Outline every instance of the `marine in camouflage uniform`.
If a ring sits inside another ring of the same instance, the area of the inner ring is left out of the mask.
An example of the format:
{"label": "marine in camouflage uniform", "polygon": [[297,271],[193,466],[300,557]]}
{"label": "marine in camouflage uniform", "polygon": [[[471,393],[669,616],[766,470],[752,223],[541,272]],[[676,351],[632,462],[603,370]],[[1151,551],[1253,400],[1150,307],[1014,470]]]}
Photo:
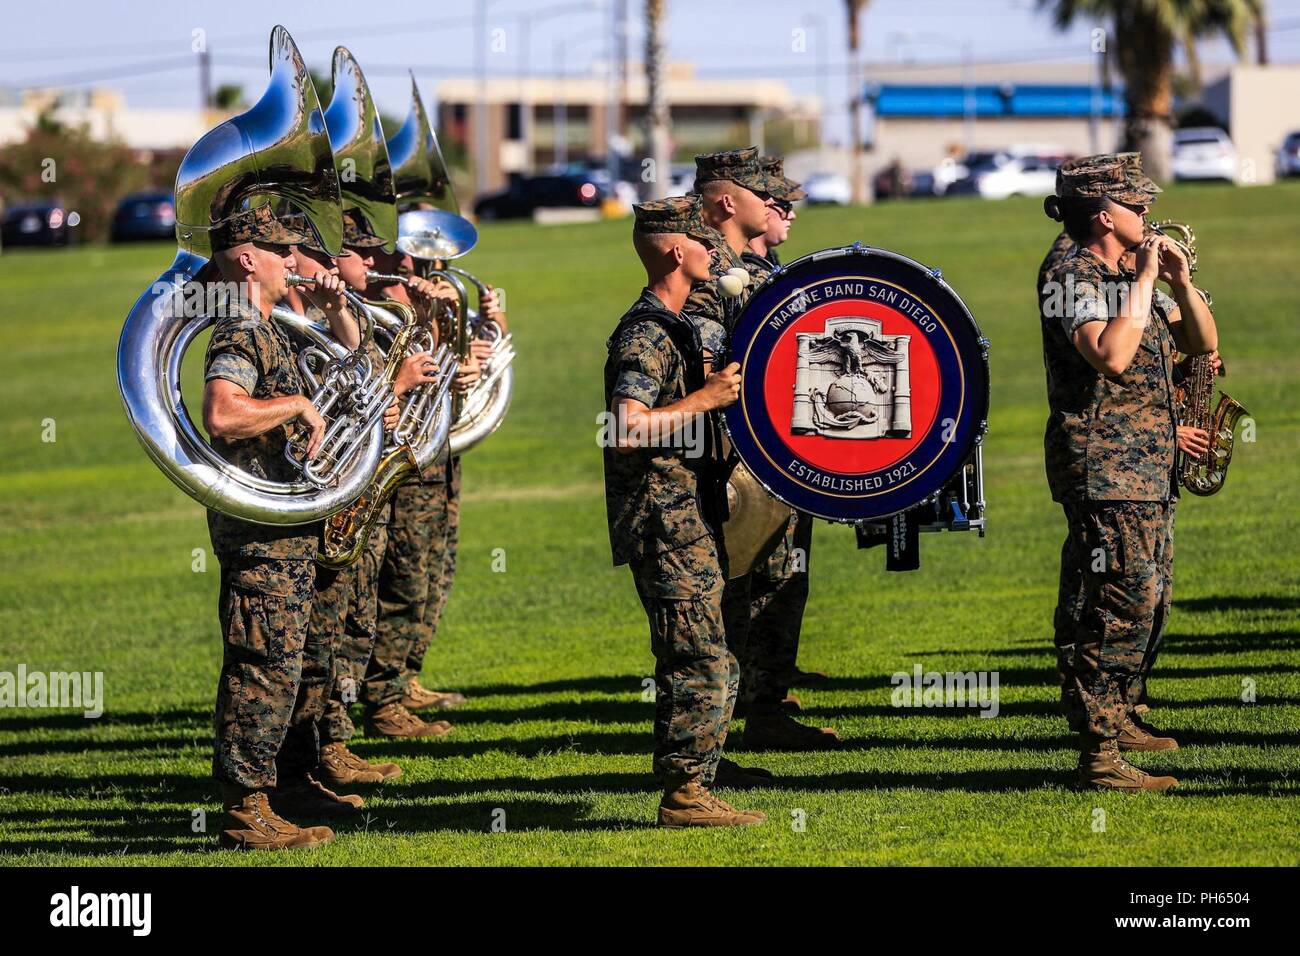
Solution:
{"label": "marine in camouflage uniform", "polygon": [[[1094,369],[1073,343],[1074,332],[1087,322],[1108,320],[1119,289],[1128,289],[1135,275],[1112,269],[1090,248],[1078,245],[1049,270],[1040,289],[1040,312],[1050,414],[1045,435],[1046,472],[1053,499],[1062,505],[1069,529],[1062,550],[1061,579],[1055,621],[1055,640],[1062,683],[1062,704],[1070,726],[1082,739],[1081,780],[1087,760],[1111,759],[1155,788],[1173,784],[1172,778],[1149,778],[1118,760],[1115,742],[1147,736],[1131,720],[1135,688],[1171,592],[1172,512],[1175,423],[1173,408],[1173,339],[1168,321],[1176,302],[1157,288],[1153,294],[1150,316],[1133,360],[1120,375],[1106,376]],[[1104,197],[1116,202],[1147,206],[1155,196],[1133,184],[1118,156],[1088,157],[1062,168],[1060,196]]]}
{"label": "marine in camouflage uniform", "polygon": [[[1139,671],[1130,681],[1128,696],[1136,717],[1144,715],[1149,709],[1145,703],[1146,685],[1164,636],[1172,594],[1173,529],[1178,495],[1178,483],[1173,481],[1169,501],[1168,533],[1160,550],[1164,567],[1161,576],[1167,583],[1161,604],[1156,613],[1154,631]],[[1054,627],[1058,634],[1067,629],[1082,589],[1082,561],[1062,552],[1062,575]],[[1076,249],[1076,242],[1063,230],[1053,242],[1038,271],[1036,290],[1040,292],[1050,273]],[[1114,154],[1123,163],[1127,180],[1140,192],[1152,197],[1162,192],[1161,187],[1143,173],[1139,152]],[[1072,681],[1063,666],[1058,666],[1058,674],[1062,687],[1068,687]],[[1059,194],[1063,174],[1076,164],[1067,163],[1057,172],[1057,190]],[[1173,380],[1176,387],[1181,382],[1181,373],[1175,365]]]}
{"label": "marine in camouflage uniform", "polygon": [[[719,545],[725,499],[718,425],[710,413],[698,417],[705,427],[698,456],[666,443],[642,446],[624,454],[608,443],[603,452],[608,525],[614,565],[629,565],[638,595],[648,619],[655,666],[654,771],[666,794],[658,812],[660,825],[727,825],[759,822],[764,815],[736,811],[708,792],[721,761],[740,673],[723,624],[721,600],[725,576],[725,555]],[[651,409],[673,405],[702,388],[708,368],[699,329],[674,312],[647,286],[610,336],[604,375],[605,408],[609,411],[620,398],[636,401]],[[701,220],[699,197],[681,197],[637,206],[635,230],[641,234],[683,235],[716,247],[722,239]]]}
{"label": "marine in camouflage uniform", "polygon": [[[292,526],[259,525],[209,509],[207,519],[213,551],[221,568],[218,614],[223,638],[223,658],[216,703],[213,775],[222,784],[225,815],[219,841],[226,848],[277,848],[312,845],[333,838],[329,828],[298,828],[275,815],[266,799],[278,784],[276,761],[287,734],[301,676],[303,652],[312,603],[319,524]],[[261,312],[234,298],[223,302],[209,342],[204,365],[204,383],[231,382],[256,401],[304,395],[295,346],[282,329]],[[211,438],[212,449],[232,465],[261,479],[288,483],[297,477],[283,453],[295,429],[292,419],[251,438]],[[287,246],[307,238],[276,220],[266,205],[215,223],[211,240],[216,253],[252,242]]]}

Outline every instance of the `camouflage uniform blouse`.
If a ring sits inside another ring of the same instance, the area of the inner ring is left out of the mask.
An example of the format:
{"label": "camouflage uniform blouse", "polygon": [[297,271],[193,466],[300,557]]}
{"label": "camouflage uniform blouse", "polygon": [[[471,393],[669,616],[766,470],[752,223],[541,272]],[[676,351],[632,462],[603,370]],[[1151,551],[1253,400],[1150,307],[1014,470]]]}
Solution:
{"label": "camouflage uniform blouse", "polygon": [[[701,512],[697,469],[688,464],[681,448],[649,447],[622,454],[607,445],[604,450],[604,469],[609,533],[615,566],[637,561],[647,554],[668,551],[699,540],[712,533]],[[652,311],[673,315],[649,289],[645,289],[635,304],[625,313],[607,344],[609,351],[604,374],[605,410],[609,410],[616,395],[635,400],[651,408],[667,406],[687,395],[684,360],[666,330],[657,321],[632,321],[637,312]]]}
{"label": "camouflage uniform blouse", "polygon": [[1150,318],[1131,364],[1121,375],[1105,376],[1091,366],[1072,343],[1073,331],[1088,321],[1110,321],[1107,292],[1113,305],[1119,301],[1114,290],[1133,281],[1132,273],[1113,272],[1091,251],[1081,246],[1061,260],[1047,275],[1047,288],[1040,287],[1040,314],[1050,413],[1045,435],[1046,471],[1053,498],[1059,502],[1134,500],[1165,501],[1171,498],[1175,448],[1175,426],[1172,383],[1174,346],[1167,318],[1177,304],[1158,288],[1153,295]]}
{"label": "camouflage uniform blouse", "polygon": [[[219,378],[236,383],[255,399],[269,399],[304,393],[297,365],[297,351],[280,326],[239,304],[232,304],[213,329],[205,360],[205,382]],[[276,526],[256,524],[209,510],[208,523],[214,549],[219,555],[264,558],[314,559],[317,544],[318,525]],[[292,430],[292,421],[249,439],[211,439],[212,447],[231,464],[258,477],[278,482],[294,481],[299,475],[285,457],[284,449]]]}

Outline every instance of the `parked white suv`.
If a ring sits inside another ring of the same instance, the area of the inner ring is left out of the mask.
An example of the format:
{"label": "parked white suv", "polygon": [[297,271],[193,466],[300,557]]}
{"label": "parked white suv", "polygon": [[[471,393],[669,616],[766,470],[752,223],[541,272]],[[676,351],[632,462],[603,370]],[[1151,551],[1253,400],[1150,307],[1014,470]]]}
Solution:
{"label": "parked white suv", "polygon": [[1172,170],[1176,180],[1196,180],[1219,179],[1235,182],[1237,166],[1236,150],[1228,134],[1220,129],[1212,127],[1193,127],[1173,131]]}

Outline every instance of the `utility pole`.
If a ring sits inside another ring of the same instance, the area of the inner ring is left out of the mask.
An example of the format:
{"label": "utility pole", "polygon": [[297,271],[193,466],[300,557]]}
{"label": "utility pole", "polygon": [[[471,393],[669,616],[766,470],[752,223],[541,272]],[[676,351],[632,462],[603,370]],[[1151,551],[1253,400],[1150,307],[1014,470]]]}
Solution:
{"label": "utility pole", "polygon": [[667,14],[667,0],[645,0],[646,32],[646,48],[645,67],[647,76],[648,94],[646,117],[647,143],[654,170],[653,180],[649,184],[649,199],[661,199],[667,197],[670,180],[669,126],[670,117],[665,88],[665,25]]}
{"label": "utility pole", "polygon": [[476,75],[476,99],[474,119],[475,141],[474,159],[475,175],[475,192],[481,194],[488,190],[488,149],[487,65],[486,60],[488,35],[487,24],[487,0],[476,0],[474,23],[474,59]]}

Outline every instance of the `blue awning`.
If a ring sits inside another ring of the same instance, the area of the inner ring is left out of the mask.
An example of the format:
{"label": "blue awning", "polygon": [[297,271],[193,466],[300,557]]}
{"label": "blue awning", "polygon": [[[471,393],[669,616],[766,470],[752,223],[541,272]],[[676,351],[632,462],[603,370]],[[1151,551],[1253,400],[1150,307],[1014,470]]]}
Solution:
{"label": "blue awning", "polygon": [[869,86],[864,92],[864,100],[873,104],[877,117],[949,118],[962,117],[971,111],[977,118],[1036,117],[1088,117],[1094,112],[1106,117],[1124,115],[1123,91],[1095,89],[1088,85],[975,85],[970,90],[960,85],[889,85]]}

